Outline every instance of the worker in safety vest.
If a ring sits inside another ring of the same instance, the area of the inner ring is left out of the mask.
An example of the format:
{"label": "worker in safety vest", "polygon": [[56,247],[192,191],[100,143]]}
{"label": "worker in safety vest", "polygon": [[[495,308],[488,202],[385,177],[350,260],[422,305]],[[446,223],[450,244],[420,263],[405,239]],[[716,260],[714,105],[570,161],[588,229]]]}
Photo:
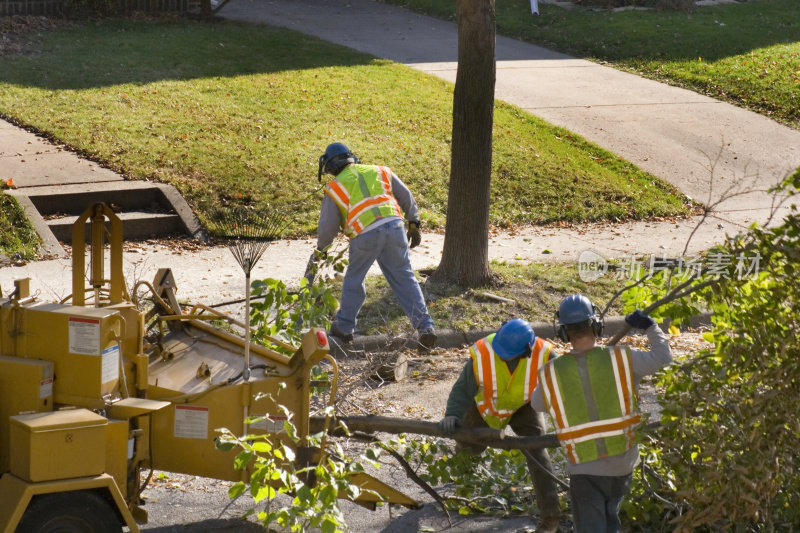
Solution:
{"label": "worker in safety vest", "polygon": [[[457,426],[466,427],[488,427],[502,429],[509,425],[519,436],[537,436],[545,433],[543,416],[532,409],[529,402],[537,382],[538,368],[555,355],[552,344],[536,335],[530,323],[522,319],[514,318],[504,323],[497,331],[479,340],[469,348],[470,359],[462,370],[448,397],[445,415],[439,423],[440,430],[451,435]],[[525,454],[541,517],[536,532],[554,532],[558,530],[560,508],[557,490],[548,453],[544,448]],[[477,454],[483,450],[471,444],[464,446]]]}
{"label": "worker in safety vest", "polygon": [[[416,203],[410,191],[389,167],[360,164],[359,160],[346,145],[338,142],[329,145],[319,160],[318,178],[321,182],[323,172],[335,177],[325,187],[318,224],[317,251],[327,250],[341,229],[349,238],[349,262],[344,276],[340,306],[329,334],[345,342],[352,341],[358,315],[366,296],[364,280],[368,271],[376,260],[405,313],[418,333],[420,348],[428,349],[434,346],[436,339],[435,329],[421,290],[410,263],[409,250],[421,243],[420,222]],[[306,277],[309,278],[310,267],[317,257],[316,251],[310,258]],[[404,217],[409,223],[405,229]]]}
{"label": "worker in safety vest", "polygon": [[531,406],[539,412],[548,411],[555,427],[555,431],[568,459],[567,470],[570,475],[570,493],[575,533],[620,532],[619,508],[630,487],[633,470],[640,458],[634,432],[642,419],[638,406],[637,387],[643,377],[654,373],[673,360],[667,337],[651,317],[638,310],[624,318],[629,326],[646,331],[651,347],[650,351],[633,350],[626,346],[599,346],[595,343],[602,333],[603,323],[595,306],[583,295],[573,294],[563,300],[556,315],[559,339],[571,343],[572,351],[544,364],[539,370],[538,386],[532,395]]}

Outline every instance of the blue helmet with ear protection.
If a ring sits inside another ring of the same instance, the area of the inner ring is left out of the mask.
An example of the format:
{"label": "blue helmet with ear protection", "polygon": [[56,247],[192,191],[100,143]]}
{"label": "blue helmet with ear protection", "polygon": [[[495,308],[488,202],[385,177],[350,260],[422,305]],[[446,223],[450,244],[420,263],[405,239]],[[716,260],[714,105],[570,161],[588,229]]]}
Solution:
{"label": "blue helmet with ear protection", "polygon": [[576,324],[583,322],[591,321],[592,329],[595,335],[599,337],[602,333],[603,325],[602,317],[600,317],[597,309],[586,296],[579,294],[573,294],[563,299],[555,316],[558,323],[557,328],[557,335],[563,342],[568,342],[568,337],[566,333],[565,325]]}
{"label": "blue helmet with ear protection", "polygon": [[346,145],[340,142],[329,144],[324,153],[319,159],[318,180],[321,180],[322,173],[330,174],[335,176],[349,164],[358,163],[358,159],[350,150]]}
{"label": "blue helmet with ear protection", "polygon": [[558,319],[560,324],[574,324],[586,321],[596,316],[595,308],[586,296],[579,294],[574,294],[567,297],[561,302],[558,313]]}
{"label": "blue helmet with ear protection", "polygon": [[492,342],[492,348],[499,357],[504,360],[508,360],[513,359],[530,351],[536,339],[535,333],[530,323],[520,318],[514,318],[503,323],[496,333]]}

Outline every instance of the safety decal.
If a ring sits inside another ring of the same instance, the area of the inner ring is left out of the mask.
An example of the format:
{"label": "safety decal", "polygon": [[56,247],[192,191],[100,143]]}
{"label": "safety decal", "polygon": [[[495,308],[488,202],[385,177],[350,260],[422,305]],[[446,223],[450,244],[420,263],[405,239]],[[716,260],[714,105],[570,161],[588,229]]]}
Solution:
{"label": "safety decal", "polygon": [[175,405],[174,428],[174,437],[179,438],[208,439],[209,415],[209,408],[201,406]]}
{"label": "safety decal", "polygon": [[114,345],[103,350],[101,366],[101,383],[105,384],[109,382],[117,380],[119,376],[120,359],[119,358],[119,345]]}
{"label": "safety decal", "polygon": [[51,378],[47,378],[41,381],[40,384],[39,398],[44,399],[49,397],[53,395],[53,388],[54,380],[51,376]]}
{"label": "safety decal", "polygon": [[97,355],[101,355],[100,346],[100,320],[80,317],[70,317],[68,332],[69,352],[74,354]]}

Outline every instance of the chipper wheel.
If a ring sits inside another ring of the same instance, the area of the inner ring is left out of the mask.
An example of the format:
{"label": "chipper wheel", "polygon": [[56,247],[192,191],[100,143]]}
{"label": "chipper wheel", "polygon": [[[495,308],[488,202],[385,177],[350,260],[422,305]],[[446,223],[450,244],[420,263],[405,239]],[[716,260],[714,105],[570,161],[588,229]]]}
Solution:
{"label": "chipper wheel", "polygon": [[76,491],[47,494],[34,497],[17,528],[17,532],[34,533],[113,533],[122,531],[120,519],[110,503],[97,491]]}

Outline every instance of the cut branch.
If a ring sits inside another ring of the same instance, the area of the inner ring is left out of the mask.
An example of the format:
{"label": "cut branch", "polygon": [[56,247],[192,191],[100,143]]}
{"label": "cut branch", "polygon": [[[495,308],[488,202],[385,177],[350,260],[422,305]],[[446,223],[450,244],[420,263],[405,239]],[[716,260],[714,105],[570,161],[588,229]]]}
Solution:
{"label": "cut branch", "polygon": [[[554,434],[524,437],[516,436],[504,436],[502,432],[486,427],[472,428],[460,427],[452,434],[447,434],[439,428],[437,423],[418,420],[378,416],[350,416],[333,419],[331,434],[338,436],[347,436],[347,432],[344,427],[352,431],[359,431],[368,433],[379,432],[393,434],[412,433],[453,439],[466,443],[473,443],[506,450],[516,449],[529,450],[547,448],[556,448],[560,446],[558,439]],[[322,431],[325,417],[310,417],[310,427],[313,432]]]}

